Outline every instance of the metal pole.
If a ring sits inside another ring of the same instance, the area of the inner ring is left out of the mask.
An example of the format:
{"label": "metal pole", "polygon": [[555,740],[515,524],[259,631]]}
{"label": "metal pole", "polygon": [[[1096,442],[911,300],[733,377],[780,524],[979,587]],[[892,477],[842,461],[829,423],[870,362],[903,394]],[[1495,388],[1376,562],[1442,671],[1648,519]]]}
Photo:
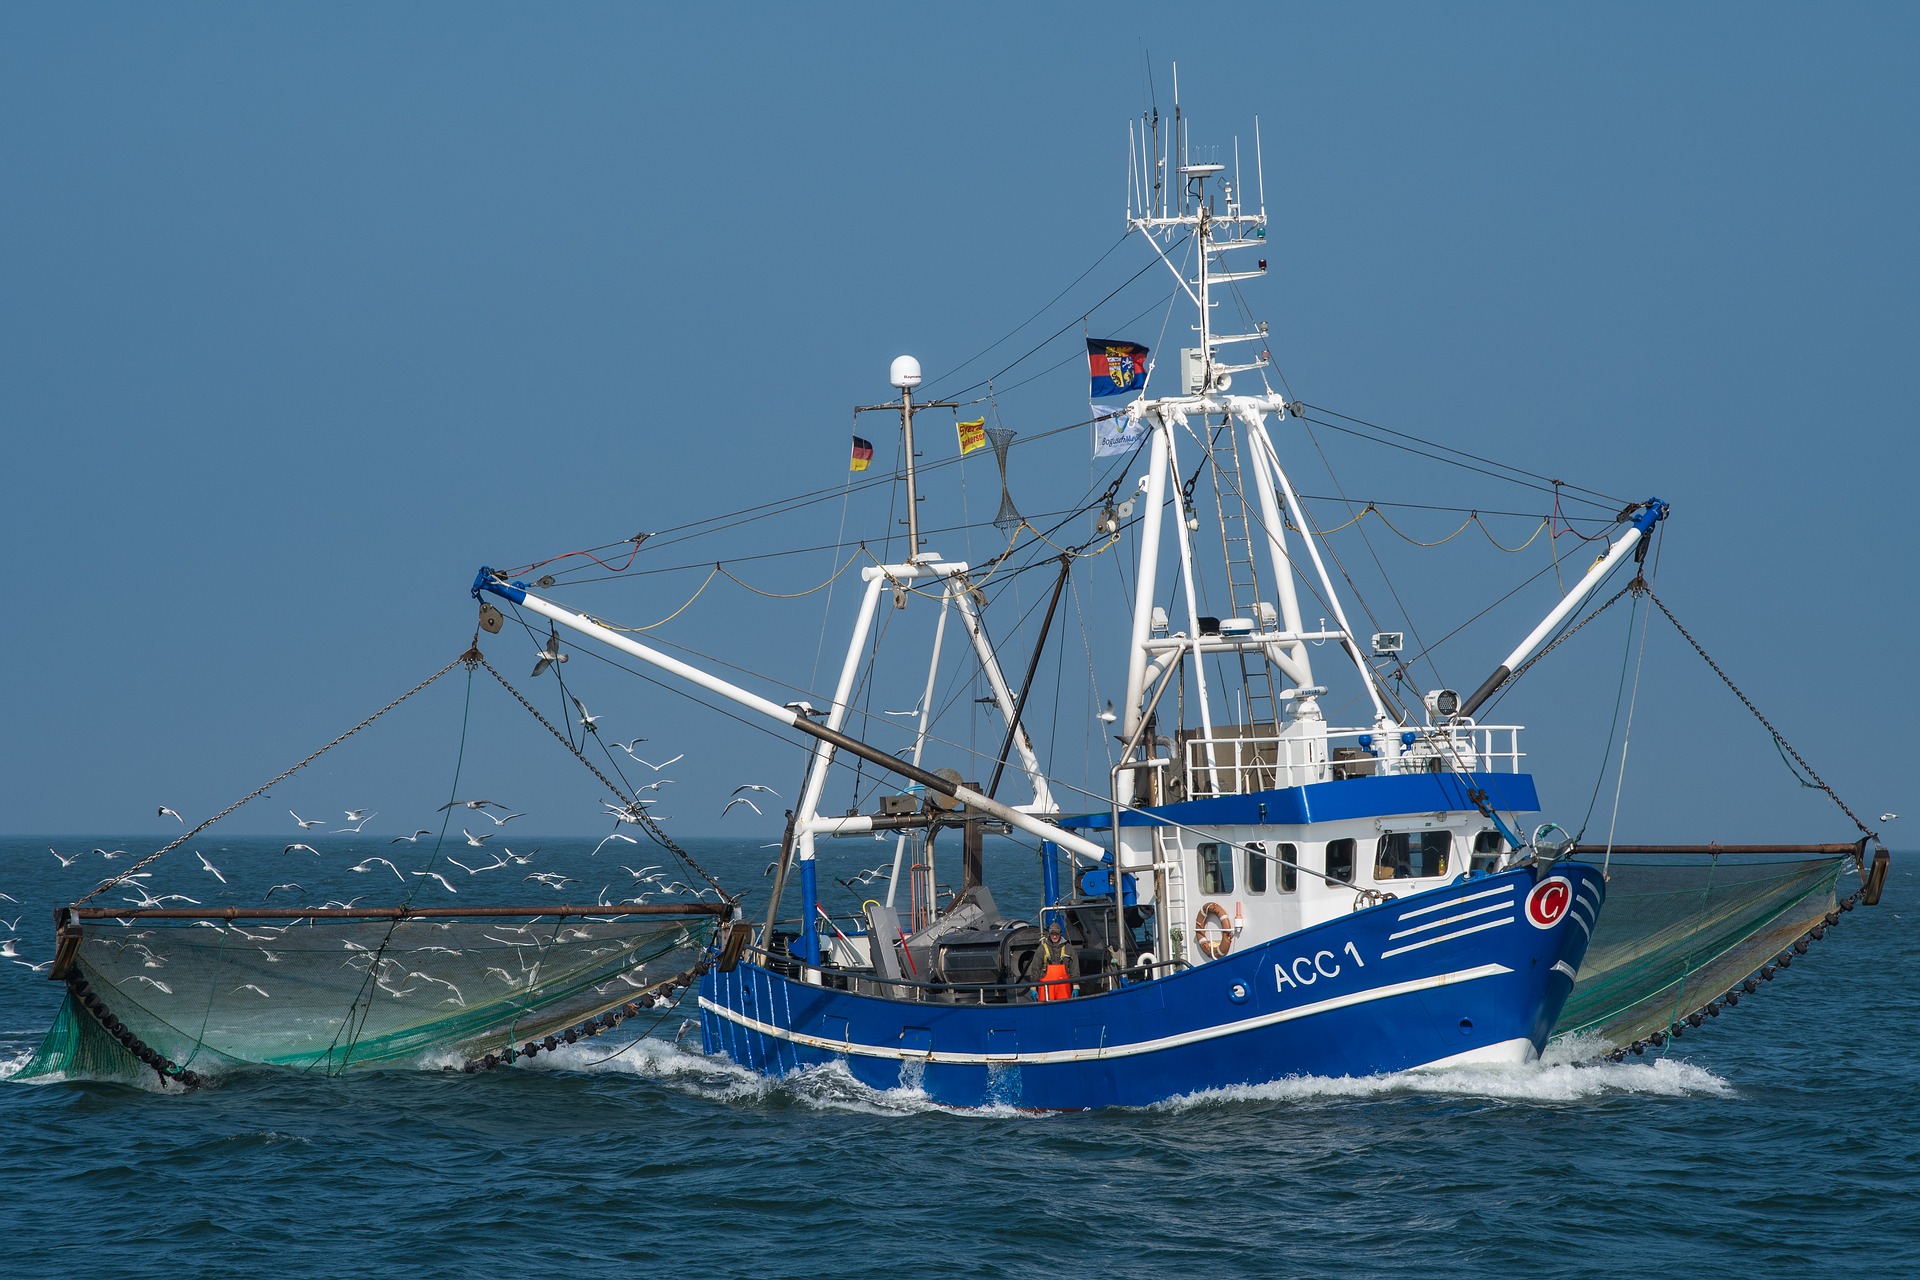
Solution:
{"label": "metal pole", "polygon": [[902,387],[901,407],[905,452],[905,480],[907,503],[907,520],[909,532],[909,552],[906,559],[910,562],[921,553],[921,546],[917,524],[917,503],[915,477],[915,455],[912,422],[913,408],[911,398],[911,387]]}

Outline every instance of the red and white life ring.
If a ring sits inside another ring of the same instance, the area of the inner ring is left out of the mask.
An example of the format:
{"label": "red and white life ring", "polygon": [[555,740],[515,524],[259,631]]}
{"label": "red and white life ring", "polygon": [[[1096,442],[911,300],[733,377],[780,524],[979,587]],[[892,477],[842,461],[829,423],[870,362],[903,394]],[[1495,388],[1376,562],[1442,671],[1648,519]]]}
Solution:
{"label": "red and white life ring", "polygon": [[1226,956],[1231,949],[1234,933],[1232,918],[1220,904],[1210,901],[1203,904],[1195,919],[1195,941],[1200,952],[1209,960]]}

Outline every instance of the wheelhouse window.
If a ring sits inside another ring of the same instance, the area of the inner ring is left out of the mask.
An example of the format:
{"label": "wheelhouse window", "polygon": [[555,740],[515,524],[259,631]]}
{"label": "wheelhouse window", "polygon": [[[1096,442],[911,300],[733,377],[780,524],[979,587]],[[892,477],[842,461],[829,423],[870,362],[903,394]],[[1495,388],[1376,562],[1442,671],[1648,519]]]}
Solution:
{"label": "wheelhouse window", "polygon": [[1353,838],[1331,840],[1326,847],[1326,873],[1331,879],[1352,884],[1354,877],[1356,842]]}
{"label": "wheelhouse window", "polygon": [[1437,831],[1388,833],[1380,837],[1376,851],[1375,880],[1384,880],[1435,877],[1447,874],[1450,859],[1451,832],[1441,830]]}
{"label": "wheelhouse window", "polygon": [[1282,843],[1276,846],[1276,854],[1280,891],[1286,893],[1295,892],[1297,888],[1299,855],[1297,847],[1291,843]]}
{"label": "wheelhouse window", "polygon": [[1472,869],[1490,871],[1506,849],[1506,842],[1498,830],[1484,830],[1475,834],[1470,863]]}
{"label": "wheelhouse window", "polygon": [[1231,846],[1210,842],[1197,845],[1196,859],[1198,864],[1200,891],[1203,895],[1221,896],[1233,893],[1233,871]]}
{"label": "wheelhouse window", "polygon": [[1270,876],[1269,869],[1270,865],[1265,844],[1261,842],[1249,842],[1246,847],[1246,863],[1245,886],[1247,894],[1263,894],[1268,891]]}

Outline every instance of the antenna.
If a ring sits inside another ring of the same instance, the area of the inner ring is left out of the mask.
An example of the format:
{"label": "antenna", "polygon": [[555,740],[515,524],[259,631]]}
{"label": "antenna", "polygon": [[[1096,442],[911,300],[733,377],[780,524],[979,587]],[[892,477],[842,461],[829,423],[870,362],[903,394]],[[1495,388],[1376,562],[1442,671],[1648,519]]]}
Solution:
{"label": "antenna", "polygon": [[1265,221],[1263,160],[1261,149],[1261,140],[1259,120],[1257,114],[1254,119],[1256,152],[1256,178],[1258,186],[1258,194],[1261,218],[1263,225]]}

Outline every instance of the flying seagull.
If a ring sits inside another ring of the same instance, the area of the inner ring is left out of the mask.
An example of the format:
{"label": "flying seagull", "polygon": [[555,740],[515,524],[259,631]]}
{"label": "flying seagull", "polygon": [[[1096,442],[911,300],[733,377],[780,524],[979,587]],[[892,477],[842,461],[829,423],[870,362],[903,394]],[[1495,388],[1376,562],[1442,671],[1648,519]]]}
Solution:
{"label": "flying seagull", "polygon": [[617,840],[632,844],[638,844],[637,839],[623,834],[616,831],[605,838],[595,847],[591,856],[596,855],[606,843]]}
{"label": "flying seagull", "polygon": [[184,825],[184,820],[178,812],[166,806],[163,805],[158,807],[156,816],[173,816]]}
{"label": "flying seagull", "polygon": [[283,847],[283,853],[290,852],[297,850],[303,850],[319,857],[319,851],[311,846],[303,843],[292,843]]}
{"label": "flying seagull", "polygon": [[777,797],[778,793],[770,787],[759,784],[742,784],[734,789],[732,794],[737,796],[743,791],[750,791],[764,793]]}
{"label": "flying seagull", "polygon": [[496,826],[503,826],[508,822],[522,816],[526,816],[525,812],[508,813],[504,816],[496,816],[483,810],[482,814],[494,822]]}
{"label": "flying seagull", "polygon": [[596,722],[599,717],[589,713],[577,696],[569,695],[569,696],[579,715],[579,723],[586,732],[597,734]]}
{"label": "flying seagull", "polygon": [[749,807],[759,816],[762,812],[753,802],[750,798],[742,796],[734,796],[723,809],[721,816],[725,815],[733,806],[743,804]]}
{"label": "flying seagull", "polygon": [[414,877],[430,878],[436,880],[448,893],[457,893],[457,889],[440,873],[430,872],[413,872]]}
{"label": "flying seagull", "polygon": [[302,831],[323,825],[324,820],[309,820],[303,819],[295,812],[290,809],[288,812],[292,815]]}
{"label": "flying seagull", "polygon": [[72,865],[72,863],[78,860],[82,855],[74,855],[70,857],[59,854],[52,846],[48,846],[50,852],[60,863],[63,868]]}
{"label": "flying seagull", "polygon": [[637,755],[629,748],[622,747],[638,763],[644,765],[656,773],[683,758],[685,753],[680,753],[669,759],[658,764],[647,761]]}
{"label": "flying seagull", "polygon": [[195,856],[199,858],[204,870],[213,875],[223,884],[227,883],[223,874],[200,853],[195,850]]}
{"label": "flying seagull", "polygon": [[345,811],[347,822],[354,825],[338,829],[333,833],[359,833],[367,820],[378,814],[358,809],[350,809]]}
{"label": "flying seagull", "polygon": [[298,891],[303,887],[296,883],[289,882],[271,886],[267,891],[263,900],[270,899],[273,893],[283,890],[292,891]]}
{"label": "flying seagull", "polygon": [[487,799],[478,799],[476,800],[456,800],[440,807],[438,812],[444,812],[456,806],[462,806],[475,810],[479,810],[489,807],[508,808],[509,806]]}
{"label": "flying seagull", "polygon": [[537,660],[531,674],[536,677],[542,674],[552,663],[565,663],[569,656],[561,651],[557,630],[555,625],[544,648],[537,652]]}
{"label": "flying seagull", "polygon": [[416,843],[419,837],[432,833],[426,829],[418,829],[411,835],[399,837],[390,840],[390,844],[395,844],[405,842],[412,843]]}
{"label": "flying seagull", "polygon": [[478,848],[483,846],[487,840],[493,838],[493,833],[481,836],[476,836],[468,830],[463,827],[462,832],[469,846]]}
{"label": "flying seagull", "polygon": [[353,872],[367,872],[373,864],[385,865],[395,873],[397,879],[404,883],[405,878],[397,867],[387,859],[379,857],[371,857],[349,868]]}

